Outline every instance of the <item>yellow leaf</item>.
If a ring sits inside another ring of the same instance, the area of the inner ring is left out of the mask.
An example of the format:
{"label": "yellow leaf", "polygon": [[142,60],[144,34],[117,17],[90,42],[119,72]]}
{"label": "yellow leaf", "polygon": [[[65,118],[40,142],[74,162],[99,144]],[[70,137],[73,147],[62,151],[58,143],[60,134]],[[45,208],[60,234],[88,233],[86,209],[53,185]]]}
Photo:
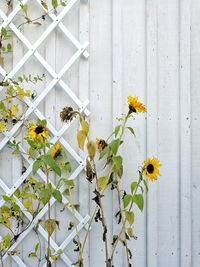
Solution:
{"label": "yellow leaf", "polygon": [[89,141],[87,144],[87,146],[88,154],[91,160],[93,160],[96,154],[96,143],[92,141]]}
{"label": "yellow leaf", "polygon": [[7,130],[6,123],[1,121],[0,122],[0,132],[6,132]]}
{"label": "yellow leaf", "polygon": [[46,3],[43,1],[41,1],[42,6],[48,11],[48,7],[47,3]]}
{"label": "yellow leaf", "polygon": [[81,116],[80,119],[81,124],[83,132],[84,132],[86,136],[88,135],[89,131],[89,126],[88,122],[84,119],[85,118]]}
{"label": "yellow leaf", "polygon": [[24,206],[27,210],[31,211],[30,210],[32,206],[32,203],[30,199],[26,199],[28,200],[24,201]]}
{"label": "yellow leaf", "polygon": [[84,146],[86,138],[87,137],[84,131],[82,130],[80,130],[77,134],[77,138],[78,144],[80,149],[84,150]]}
{"label": "yellow leaf", "polygon": [[4,219],[3,223],[6,227],[10,228],[11,224],[10,220],[6,219]]}
{"label": "yellow leaf", "polygon": [[56,228],[56,221],[53,219],[49,219],[45,221],[45,228],[49,234],[51,236],[55,230]]}
{"label": "yellow leaf", "polygon": [[134,212],[130,211],[126,211],[125,214],[125,216],[129,224],[132,225],[134,221]]}
{"label": "yellow leaf", "polygon": [[18,111],[19,111],[19,105],[14,105],[10,108],[11,116],[16,116]]}
{"label": "yellow leaf", "polygon": [[104,177],[100,177],[98,180],[98,187],[100,191],[104,190],[107,185],[109,181],[109,176],[102,176]]}

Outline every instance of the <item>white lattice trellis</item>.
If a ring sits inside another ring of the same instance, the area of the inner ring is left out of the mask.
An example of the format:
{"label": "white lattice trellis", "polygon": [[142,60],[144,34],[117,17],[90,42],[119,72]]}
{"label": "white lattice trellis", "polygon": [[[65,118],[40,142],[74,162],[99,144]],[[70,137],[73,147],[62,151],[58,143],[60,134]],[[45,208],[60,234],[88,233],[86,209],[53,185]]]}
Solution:
{"label": "white lattice trellis", "polygon": [[[83,104],[69,87],[62,79],[63,76],[78,58],[83,55],[86,59],[90,56],[86,50],[89,44],[89,43],[80,44],[62,22],[62,20],[69,12],[78,1],[79,0],[71,0],[63,9],[58,16],[51,13],[46,13],[52,21],[48,27],[33,45],[26,38],[12,22],[21,9],[20,4],[18,4],[12,12],[7,16],[0,8],[0,16],[3,20],[0,29],[3,27],[9,27],[12,31],[27,48],[28,50],[19,62],[14,67],[9,74],[0,66],[0,74],[4,77],[13,78],[18,71],[28,62],[29,58],[33,55],[52,77],[52,81],[48,85],[36,99],[33,103],[28,99],[25,100],[28,108],[24,119],[28,119],[33,112],[39,119],[46,119],[44,115],[39,111],[38,106],[58,83],[66,93],[76,104],[80,109],[80,111],[85,113],[88,117],[89,113],[87,106],[89,102],[87,99]],[[71,58],[66,63],[61,70],[57,74],[55,71],[41,55],[38,51],[39,47],[56,27],[59,27],[63,34],[70,40],[77,50]],[[51,142],[54,144],[59,141],[62,145],[75,160],[78,164],[76,170],[72,173],[71,178],[74,179],[82,172],[85,167],[85,160],[80,157],[62,136],[71,125],[73,122],[65,124],[58,132],[54,127],[47,119],[47,126],[53,135]],[[21,185],[26,178],[30,175],[32,171],[33,161],[28,158],[22,146],[20,146],[20,151],[22,156],[29,166],[26,170],[12,186],[10,189],[4,182],[2,177],[0,177],[0,186],[6,193],[7,196],[11,196]],[[41,210],[37,216],[33,219],[31,214],[27,211],[21,202],[15,197],[17,203],[23,211],[27,219],[32,222],[30,227],[25,232],[21,234],[16,243],[11,246],[10,250],[14,250],[23,240],[37,224],[38,220],[42,218],[47,213],[47,205]],[[18,121],[10,131],[6,133],[3,139],[0,143],[0,151],[4,148],[9,141],[13,141],[15,135],[24,122]],[[61,245],[57,245],[55,241],[51,238],[51,248],[56,252],[61,249],[63,251],[76,235],[76,230],[73,230],[69,236],[65,239]],[[79,222],[77,226],[78,231],[87,226],[89,219],[88,215],[83,218],[76,210],[75,214],[76,218]],[[73,266],[71,261],[64,252],[60,256],[66,265],[67,266]],[[18,255],[11,256],[20,267],[25,267],[26,265]],[[41,224],[38,229],[43,238],[47,240],[48,236]],[[39,169],[38,174],[44,181],[46,181],[46,177],[43,171]],[[41,4],[41,0],[36,0],[39,6],[46,12],[47,12]],[[67,197],[63,197],[63,202],[64,204],[68,203]],[[50,200],[51,207],[55,203],[55,199]],[[0,202],[1,207],[5,202],[2,198]],[[23,0],[21,4],[26,4],[29,0]],[[65,188],[61,187],[60,191],[62,194]],[[4,254],[4,258],[5,260],[9,254]],[[52,182],[52,186],[55,187],[55,186]]]}

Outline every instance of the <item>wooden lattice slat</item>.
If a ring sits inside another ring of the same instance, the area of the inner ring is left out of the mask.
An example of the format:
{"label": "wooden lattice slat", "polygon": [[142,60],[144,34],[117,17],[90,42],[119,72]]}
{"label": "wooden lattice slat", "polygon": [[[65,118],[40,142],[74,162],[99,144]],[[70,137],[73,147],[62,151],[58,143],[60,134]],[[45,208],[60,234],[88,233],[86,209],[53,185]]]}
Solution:
{"label": "wooden lattice slat", "polygon": [[[13,68],[9,74],[0,66],[0,74],[4,77],[13,78],[18,71],[26,64],[33,54],[38,61],[52,77],[51,81],[33,103],[27,98],[25,100],[28,108],[24,119],[28,119],[30,115],[34,113],[39,119],[46,119],[47,121],[47,126],[53,136],[50,142],[54,144],[59,141],[66,150],[78,164],[78,166],[71,176],[71,179],[75,179],[85,168],[85,160],[80,157],[62,136],[73,123],[65,124],[58,132],[54,127],[46,118],[38,109],[38,106],[58,83],[64,91],[74,102],[85,115],[88,116],[89,112],[87,108],[89,102],[87,99],[83,104],[70,88],[62,79],[63,76],[69,69],[73,65],[75,61],[83,55],[86,59],[90,56],[86,50],[89,44],[89,43],[80,44],[62,22],[62,20],[69,12],[78,1],[79,0],[71,0],[63,9],[59,15],[49,13],[47,14],[52,21],[49,26],[37,40],[33,46],[29,41],[12,22],[15,17],[21,9],[19,3],[7,17],[0,8],[0,16],[3,20],[3,22],[0,26],[0,31],[2,27],[9,27],[17,37],[28,50],[19,62]],[[71,42],[75,46],[77,50],[71,58],[66,63],[58,74],[39,53],[38,49],[50,34],[58,26],[62,32]],[[7,196],[11,196],[21,185],[26,178],[30,175],[32,171],[33,161],[26,154],[22,146],[20,145],[21,156],[29,165],[26,170],[10,188],[5,184],[2,177],[0,177],[0,186],[6,193]],[[61,249],[63,251],[66,247],[74,238],[77,230],[80,231],[83,227],[87,227],[89,219],[88,215],[83,218],[76,210],[75,214],[76,218],[79,222],[76,230],[74,229],[66,238],[61,245],[57,245],[55,241],[51,238],[50,246],[55,252]],[[23,233],[20,236],[15,244],[13,244],[10,250],[14,250],[32,230],[37,223],[47,212],[47,204],[32,221],[32,216],[25,208],[16,196],[15,198],[17,203],[23,211],[25,217],[32,222],[31,226]],[[13,141],[16,133],[20,128],[24,122],[20,121],[14,125],[10,131],[6,133],[3,139],[0,143],[0,151],[7,145],[9,141]],[[18,255],[13,255],[12,257],[19,267],[27,267],[27,266]],[[65,253],[62,253],[60,257],[67,266],[72,266],[72,262]],[[48,234],[40,224],[38,230],[41,235],[47,241]],[[42,170],[38,170],[37,173],[42,180],[46,181],[46,176]],[[36,0],[41,8],[46,12],[46,11],[42,6],[40,0]],[[63,197],[63,204],[68,203],[67,197]],[[55,203],[55,199],[51,199],[50,203],[51,207]],[[5,201],[1,198],[0,202],[0,206],[4,205]],[[64,186],[60,188],[60,192],[63,193],[65,189]],[[23,0],[21,4],[26,4],[29,0]],[[8,254],[5,254],[4,259],[8,258]],[[52,182],[52,186],[55,187],[55,186]],[[73,211],[69,208],[71,212]]]}

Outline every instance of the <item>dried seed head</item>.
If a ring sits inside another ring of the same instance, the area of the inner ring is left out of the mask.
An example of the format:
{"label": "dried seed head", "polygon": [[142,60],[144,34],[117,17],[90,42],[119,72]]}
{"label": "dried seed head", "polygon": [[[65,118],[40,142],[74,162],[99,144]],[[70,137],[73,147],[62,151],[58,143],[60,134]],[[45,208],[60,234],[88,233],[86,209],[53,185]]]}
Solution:
{"label": "dried seed head", "polygon": [[60,113],[60,117],[63,122],[67,122],[67,123],[71,122],[73,118],[75,118],[78,113],[75,111],[74,111],[72,107],[64,107],[62,111]]}

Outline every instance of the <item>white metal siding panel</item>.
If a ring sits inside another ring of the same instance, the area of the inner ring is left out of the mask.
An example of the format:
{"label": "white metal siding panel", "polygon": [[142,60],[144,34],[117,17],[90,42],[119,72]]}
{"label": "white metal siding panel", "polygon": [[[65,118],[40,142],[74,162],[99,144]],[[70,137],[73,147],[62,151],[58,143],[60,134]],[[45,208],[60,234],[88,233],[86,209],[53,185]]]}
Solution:
{"label": "white metal siding panel", "polygon": [[[138,237],[138,241],[131,241],[131,246],[134,251],[132,264],[136,267],[200,267],[200,180],[199,176],[200,170],[200,114],[200,15],[200,0],[93,0],[87,1],[83,0],[81,6],[77,5],[69,18],[64,19],[64,23],[82,43],[90,38],[90,57],[89,62],[83,58],[63,77],[64,82],[73,88],[74,92],[83,101],[89,97],[91,116],[91,138],[107,137],[115,122],[114,118],[127,109],[126,98],[129,94],[136,94],[147,104],[148,110],[147,118],[138,115],[133,123],[137,136],[135,141],[128,135],[125,141],[130,143],[130,149],[135,152],[134,158],[130,157],[132,152],[122,149],[123,154],[126,160],[125,187],[136,178],[136,169],[146,156],[158,155],[163,164],[162,171],[163,176],[155,183],[151,184],[144,213],[137,212],[135,232]],[[39,52],[58,73],[73,49],[60,30],[56,30]],[[85,266],[92,267],[103,267],[103,252],[101,226],[95,224],[91,233],[87,248],[88,254]],[[61,127],[58,118],[60,110],[67,103],[58,85],[57,92],[52,91],[44,104],[39,107],[56,127]],[[0,155],[0,176],[8,177],[7,183],[10,187],[14,181],[16,172],[20,175],[21,163],[17,160],[9,157],[8,150],[4,148]],[[84,180],[84,176],[80,175],[76,196],[82,204],[81,215],[92,211],[94,205],[89,201],[92,197],[92,190]],[[117,229],[111,216],[116,212],[114,196],[110,193],[106,198],[108,204],[106,208],[107,221],[111,230],[110,239]],[[9,67],[16,65],[25,53],[26,49],[20,49],[20,42],[15,42],[13,62],[9,61]],[[126,263],[124,249],[118,248],[118,254],[119,258],[115,260],[115,267],[124,267]],[[30,66],[23,69],[26,73],[31,69],[44,73],[43,66],[35,67],[36,61],[31,61]],[[23,258],[30,250],[27,239],[22,246],[24,249]],[[72,136],[75,132],[76,126],[73,130],[65,135],[75,146]],[[25,29],[26,35],[33,39],[37,35]],[[17,264],[9,262],[8,266],[13,267]],[[63,267],[63,263],[59,261],[57,267]],[[39,31],[41,35],[45,27]],[[8,171],[3,168],[6,164]],[[50,81],[49,76],[45,80]],[[59,240],[59,234],[55,237]]]}

